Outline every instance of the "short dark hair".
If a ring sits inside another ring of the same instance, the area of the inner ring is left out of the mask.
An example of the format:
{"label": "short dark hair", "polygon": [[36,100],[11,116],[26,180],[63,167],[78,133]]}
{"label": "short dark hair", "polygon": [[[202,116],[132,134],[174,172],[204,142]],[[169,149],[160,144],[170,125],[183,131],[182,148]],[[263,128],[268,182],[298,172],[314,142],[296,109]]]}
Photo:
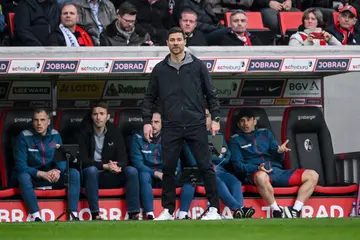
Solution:
{"label": "short dark hair", "polygon": [[240,9],[235,10],[231,11],[230,18],[230,22],[234,16],[238,14],[242,14],[246,16],[247,18],[247,16],[246,12]]}
{"label": "short dark hair", "polygon": [[132,4],[128,2],[126,2],[122,3],[118,8],[117,11],[118,15],[123,16],[126,14],[132,15],[136,15],[137,14],[137,10],[135,6]]}
{"label": "short dark hair", "polygon": [[61,11],[60,12],[62,13],[63,8],[67,6],[74,6],[77,12],[77,15],[79,11],[78,8],[74,3],[68,2],[69,3],[64,3],[61,7]]}
{"label": "short dark hair", "polygon": [[182,19],[182,15],[185,13],[192,14],[196,16],[196,20],[198,17],[197,13],[192,10],[188,8],[187,8],[185,9],[181,12],[180,19]]}
{"label": "short dark hair", "polygon": [[48,110],[44,108],[37,108],[33,110],[33,116],[36,114],[38,114],[42,112],[45,112],[48,117],[50,118],[51,115],[49,110]]}
{"label": "short dark hair", "polygon": [[161,108],[158,106],[157,106],[153,108],[152,113],[154,113],[152,114],[157,113],[161,115]]}
{"label": "short dark hair", "polygon": [[168,32],[168,38],[169,40],[169,36],[172,34],[176,33],[180,33],[182,34],[184,39],[186,39],[186,36],[184,31],[179,27],[175,27],[171,28]]}
{"label": "short dark hair", "polygon": [[253,110],[252,110],[248,108],[243,108],[243,110],[242,108],[238,114],[237,114],[236,118],[236,122],[239,122],[243,117],[250,118],[255,118],[255,114],[254,114]]}
{"label": "short dark hair", "polygon": [[99,101],[97,102],[93,102],[91,105],[91,113],[94,109],[95,108],[100,107],[106,109],[108,111],[109,108],[108,103],[107,103],[103,101]]}

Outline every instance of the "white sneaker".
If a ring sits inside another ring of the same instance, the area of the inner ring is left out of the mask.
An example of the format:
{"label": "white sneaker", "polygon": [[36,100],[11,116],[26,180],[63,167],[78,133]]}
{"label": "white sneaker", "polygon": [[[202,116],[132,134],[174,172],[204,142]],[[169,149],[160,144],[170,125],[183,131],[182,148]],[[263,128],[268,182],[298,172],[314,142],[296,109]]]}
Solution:
{"label": "white sneaker", "polygon": [[164,209],[158,217],[153,220],[156,221],[161,221],[174,220],[174,216],[170,214],[168,209]]}
{"label": "white sneaker", "polygon": [[216,208],[212,207],[210,207],[206,214],[200,219],[203,220],[220,220],[222,219],[220,215],[218,214],[218,210]]}

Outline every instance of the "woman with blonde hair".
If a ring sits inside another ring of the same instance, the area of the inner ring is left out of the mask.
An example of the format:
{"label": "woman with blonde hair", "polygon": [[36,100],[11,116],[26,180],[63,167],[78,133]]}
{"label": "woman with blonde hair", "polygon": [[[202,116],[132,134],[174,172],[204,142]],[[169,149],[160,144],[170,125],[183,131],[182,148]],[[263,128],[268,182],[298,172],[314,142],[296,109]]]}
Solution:
{"label": "woman with blonde hair", "polygon": [[305,10],[302,18],[302,25],[300,25],[298,31],[290,37],[289,46],[310,46],[317,45],[315,46],[337,45],[342,45],[333,35],[327,32],[322,29],[323,23],[323,16],[320,10],[316,8],[310,8]]}

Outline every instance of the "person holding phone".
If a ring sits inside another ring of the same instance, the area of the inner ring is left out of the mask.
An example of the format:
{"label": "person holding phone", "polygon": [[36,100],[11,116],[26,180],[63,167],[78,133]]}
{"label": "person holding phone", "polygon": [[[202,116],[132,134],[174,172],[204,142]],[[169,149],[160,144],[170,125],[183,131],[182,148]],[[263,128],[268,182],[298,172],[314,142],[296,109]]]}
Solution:
{"label": "person holding phone", "polygon": [[322,46],[333,45],[338,46],[342,45],[341,42],[336,39],[333,35],[326,31],[322,30],[323,22],[323,16],[320,10],[315,8],[308,8],[304,13],[302,19],[302,25],[300,25],[298,31],[290,37],[289,46]]}

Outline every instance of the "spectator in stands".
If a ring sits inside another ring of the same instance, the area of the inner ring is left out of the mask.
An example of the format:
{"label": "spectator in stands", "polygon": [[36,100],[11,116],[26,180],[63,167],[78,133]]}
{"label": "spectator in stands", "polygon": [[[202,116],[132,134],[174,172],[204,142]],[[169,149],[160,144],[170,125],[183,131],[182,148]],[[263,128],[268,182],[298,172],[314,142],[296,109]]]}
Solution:
{"label": "spectator in stands", "polygon": [[[218,187],[219,197],[225,205],[229,207],[233,212],[233,218],[237,219],[242,218],[250,218],[255,214],[255,209],[251,207],[249,208],[244,206],[243,201],[242,183],[233,175],[227,171],[224,167],[229,161],[231,157],[231,153],[224,138],[220,156],[213,153],[212,158],[212,163],[214,167],[216,174],[216,178]],[[208,109],[205,109],[206,113],[206,122],[208,133],[211,136],[210,130],[211,126],[211,115]],[[187,146],[186,151],[187,156],[192,162],[196,162],[193,155]],[[216,135],[222,135],[220,132]]]}
{"label": "spectator in stands", "polygon": [[300,25],[297,33],[293,34],[290,38],[289,45],[294,46],[304,46],[313,45],[317,46],[334,45],[342,45],[333,35],[323,30],[322,29],[323,23],[323,19],[321,11],[315,8],[308,8],[304,13],[302,19],[302,25]]}
{"label": "spectator in stands", "polygon": [[340,11],[340,13],[338,17],[338,22],[335,23],[335,24],[328,27],[327,30],[330,33],[342,43],[342,45],[359,45],[360,43],[360,34],[359,29],[358,29],[354,27],[357,21],[357,12],[356,10],[353,6],[349,5],[345,5]]}
{"label": "spectator in stands", "polygon": [[135,27],[137,10],[131,3],[125,2],[118,8],[117,13],[118,19],[113,21],[105,30],[101,33],[100,42],[102,46],[137,46],[146,45],[150,46],[154,44],[150,41],[150,35],[146,32],[142,37],[137,33]]}
{"label": "spectator in stands", "polygon": [[136,168],[128,166],[128,161],[124,139],[121,133],[113,124],[108,121],[110,117],[107,104],[103,102],[98,102],[93,105],[89,114],[84,117],[78,138],[79,148],[79,158],[82,164],[85,190],[88,200],[89,206],[93,220],[102,220],[99,214],[99,188],[117,188],[125,186],[126,190],[126,205],[130,220],[138,220],[140,209],[138,172]]}
{"label": "spectator in stands", "polygon": [[[37,109],[33,112],[32,127],[21,132],[17,139],[14,151],[15,171],[21,194],[26,206],[34,221],[43,221],[40,215],[40,212],[35,192],[33,188],[39,187],[50,188],[64,188],[66,169],[66,160],[61,155],[60,161],[55,161],[56,145],[61,145],[62,141],[58,132],[50,126],[51,122],[49,113],[44,109]],[[69,208],[75,216],[77,221],[77,211],[80,192],[80,174],[76,169],[70,168],[69,201]]]}
{"label": "spectator in stands", "polygon": [[[140,188],[140,193],[145,212],[148,220],[154,220],[153,201],[154,197],[152,191],[152,187],[155,186],[159,187],[159,183],[161,183],[163,176],[162,169],[161,146],[161,128],[162,128],[160,111],[155,109],[151,122],[153,130],[153,136],[150,143],[145,139],[143,132],[138,133],[133,136],[132,143],[132,154],[131,158],[133,165],[139,170]],[[188,213],[195,191],[195,187],[191,184],[183,184],[180,199],[181,204],[180,206],[179,219],[188,219]],[[180,177],[180,165],[177,169],[177,176]],[[155,220],[167,220],[165,219],[157,218]]]}
{"label": "spectator in stands", "polygon": [[181,14],[181,17],[179,23],[181,29],[185,32],[186,36],[186,46],[207,46],[207,40],[203,32],[199,31],[195,29],[197,24],[197,14],[193,11],[189,9],[185,9]]}
{"label": "spectator in stands", "polygon": [[225,46],[246,46],[261,45],[261,43],[259,39],[254,35],[253,35],[247,31],[248,19],[246,13],[242,10],[236,10],[231,12],[230,19],[231,29],[228,30],[222,37],[220,41],[220,45]]}
{"label": "spectator in stands", "polygon": [[99,46],[100,44],[100,35],[103,30],[112,22],[117,19],[116,14],[115,8],[113,4],[110,0],[75,0],[74,3],[78,8],[79,19],[78,24],[82,26],[90,35],[93,39],[94,45]]}
{"label": "spectator in stands", "polygon": [[254,2],[253,9],[255,10],[259,10],[261,13],[264,26],[268,27],[271,30],[275,33],[280,33],[279,18],[278,13],[281,11],[296,12],[300,11],[300,10],[292,6],[295,5],[295,1],[289,0],[255,0]]}
{"label": "spectator in stands", "polygon": [[[301,209],[305,202],[312,194],[318,182],[318,174],[313,170],[300,169],[292,170],[286,170],[282,169],[282,165],[284,153],[291,150],[286,147],[287,141],[281,145],[278,144],[270,130],[263,128],[256,128],[256,120],[253,113],[250,109],[244,109],[236,118],[239,127],[238,132],[231,137],[230,142],[230,148],[232,155],[233,165],[237,174],[242,174],[245,178],[246,182],[256,185],[259,193],[272,210],[272,214],[274,218],[282,218],[285,216],[288,218],[299,218]],[[300,186],[294,206],[281,208],[275,200],[273,186],[277,187]]]}
{"label": "spectator in stands", "polygon": [[171,14],[171,9],[169,8],[171,0],[127,0],[131,3],[136,7],[137,11],[137,19],[136,28],[138,33],[143,32],[142,35],[146,33],[150,34],[151,40],[154,44],[159,45],[166,45],[167,33],[168,29],[173,25]]}
{"label": "spectator in stands", "polygon": [[58,4],[56,0],[22,0],[16,8],[14,20],[15,30],[14,28],[15,35],[20,45],[25,46],[50,46],[49,37],[52,32],[56,31],[60,23],[60,10]]}
{"label": "spectator in stands", "polygon": [[52,46],[63,46],[72,47],[89,46],[87,47],[93,46],[92,38],[90,36],[87,32],[76,24],[79,18],[77,9],[75,5],[71,3],[67,3],[62,7],[61,14],[61,22],[58,29],[50,35],[51,41],[50,41]]}
{"label": "spectator in stands", "polygon": [[190,9],[196,13],[197,15],[197,24],[196,29],[203,32],[203,33],[207,34],[217,30],[223,27],[220,23],[212,9],[212,5],[210,4],[208,0],[177,0],[175,5],[174,16],[177,21],[178,22],[181,17],[181,13],[186,9]]}

